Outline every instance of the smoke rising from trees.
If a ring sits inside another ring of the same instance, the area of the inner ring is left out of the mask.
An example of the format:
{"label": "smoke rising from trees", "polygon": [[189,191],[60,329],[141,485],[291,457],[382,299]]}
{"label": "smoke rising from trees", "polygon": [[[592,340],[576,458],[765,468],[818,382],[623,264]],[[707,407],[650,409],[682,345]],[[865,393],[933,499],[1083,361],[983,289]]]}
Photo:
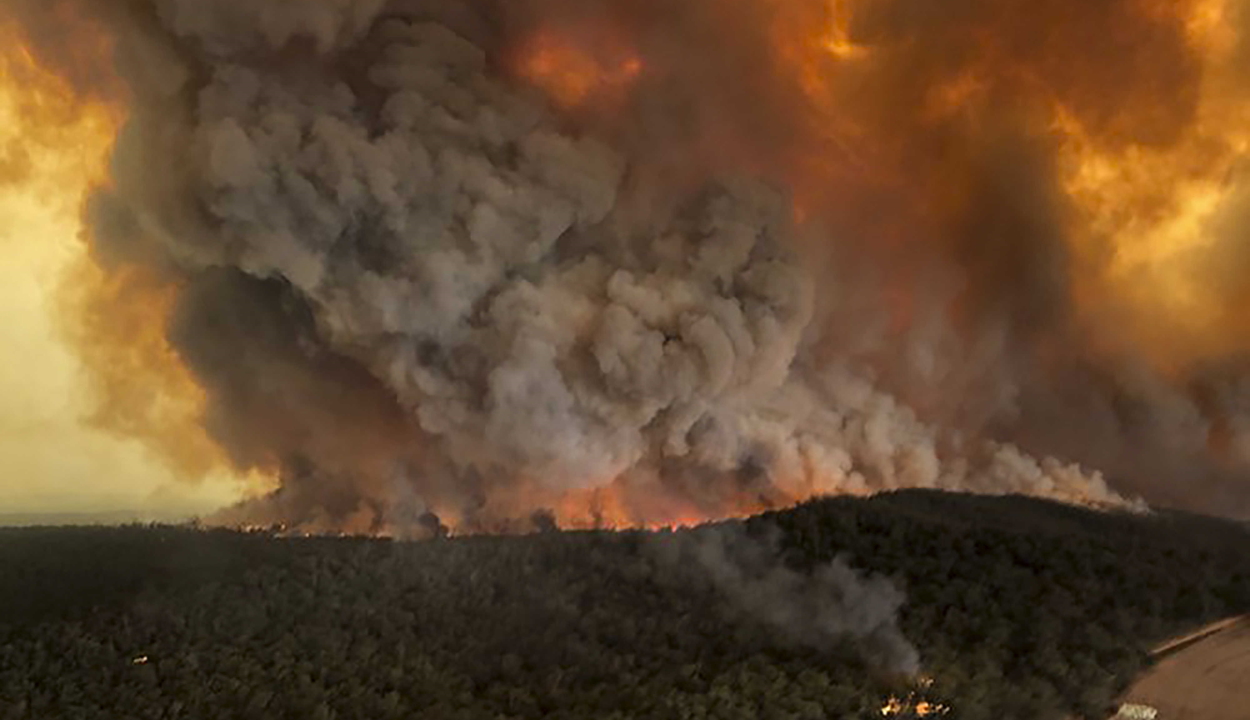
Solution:
{"label": "smoke rising from trees", "polygon": [[850,638],[873,665],[887,671],[913,675],[920,670],[920,655],[897,626],[897,615],[906,597],[889,579],[876,576],[863,577],[839,557],[804,574],[787,566],[779,553],[779,531],[750,535],[740,523],[724,523],[682,533],[656,535],[650,543],[661,564],[682,583],[707,583],[722,597],[731,616],[741,616],[762,626],[784,644],[827,651]]}

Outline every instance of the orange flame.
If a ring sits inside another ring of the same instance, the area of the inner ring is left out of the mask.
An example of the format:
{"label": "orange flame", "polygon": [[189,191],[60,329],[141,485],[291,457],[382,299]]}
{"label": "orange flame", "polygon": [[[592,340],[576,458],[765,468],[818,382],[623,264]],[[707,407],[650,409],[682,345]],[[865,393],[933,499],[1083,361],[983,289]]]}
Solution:
{"label": "orange flame", "polygon": [[746,494],[720,498],[714,505],[701,507],[683,496],[665,494],[662,488],[633,488],[628,481],[621,479],[602,487],[569,492],[559,497],[554,504],[554,518],[559,526],[566,529],[619,529],[635,528],[656,529],[693,527],[711,520],[747,517],[780,506]]}

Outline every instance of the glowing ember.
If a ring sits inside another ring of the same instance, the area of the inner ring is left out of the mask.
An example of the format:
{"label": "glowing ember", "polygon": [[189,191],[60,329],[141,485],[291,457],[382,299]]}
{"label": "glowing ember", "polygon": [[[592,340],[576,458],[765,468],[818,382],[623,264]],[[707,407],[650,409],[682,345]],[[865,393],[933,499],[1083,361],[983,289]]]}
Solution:
{"label": "glowing ember", "polygon": [[890,697],[880,710],[881,715],[885,717],[891,717],[901,714],[905,708],[903,701],[895,697]]}
{"label": "glowing ember", "polygon": [[880,713],[883,717],[914,716],[918,717],[941,716],[950,713],[950,707],[944,704],[922,699],[921,691],[931,688],[935,682],[932,677],[923,675],[916,679],[912,691],[904,697],[892,696],[880,707]]}

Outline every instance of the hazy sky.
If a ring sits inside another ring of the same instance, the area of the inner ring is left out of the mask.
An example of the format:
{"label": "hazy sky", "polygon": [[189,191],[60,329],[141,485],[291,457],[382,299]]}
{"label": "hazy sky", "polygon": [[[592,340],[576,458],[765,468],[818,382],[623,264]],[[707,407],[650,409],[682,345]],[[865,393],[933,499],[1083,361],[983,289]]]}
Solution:
{"label": "hazy sky", "polygon": [[52,290],[61,272],[80,247],[76,240],[77,225],[74,215],[37,203],[30,194],[10,187],[0,192],[0,242],[4,259],[0,267],[0,342],[4,356],[0,372],[0,512],[66,512],[116,510],[139,510],[156,514],[202,512],[219,506],[234,497],[234,483],[225,477],[195,485],[178,480],[136,440],[120,438],[82,423],[89,389],[77,360],[58,338],[51,310]]}
{"label": "hazy sky", "polygon": [[[0,408],[0,513],[134,511],[161,517],[210,511],[237,497],[237,483],[225,473],[197,484],[178,479],[138,441],[93,428],[83,420],[92,406],[89,382],[80,363],[61,338],[54,315],[56,290],[68,266],[86,250],[78,238],[80,201],[88,186],[89,167],[107,152],[107,140],[91,143],[87,115],[74,113],[80,127],[69,126],[49,139],[39,125],[22,116],[11,90],[13,78],[0,74],[0,259]],[[40,109],[50,103],[42,98],[33,106]]]}

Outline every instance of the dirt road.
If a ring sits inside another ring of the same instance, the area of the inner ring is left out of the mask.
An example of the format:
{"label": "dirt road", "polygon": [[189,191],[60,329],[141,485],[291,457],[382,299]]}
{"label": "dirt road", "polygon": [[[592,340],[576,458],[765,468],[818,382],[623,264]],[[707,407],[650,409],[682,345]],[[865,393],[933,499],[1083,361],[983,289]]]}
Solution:
{"label": "dirt road", "polygon": [[1250,720],[1250,621],[1242,620],[1163,659],[1134,685],[1124,697],[1124,702],[1150,706],[1158,709],[1157,720]]}

